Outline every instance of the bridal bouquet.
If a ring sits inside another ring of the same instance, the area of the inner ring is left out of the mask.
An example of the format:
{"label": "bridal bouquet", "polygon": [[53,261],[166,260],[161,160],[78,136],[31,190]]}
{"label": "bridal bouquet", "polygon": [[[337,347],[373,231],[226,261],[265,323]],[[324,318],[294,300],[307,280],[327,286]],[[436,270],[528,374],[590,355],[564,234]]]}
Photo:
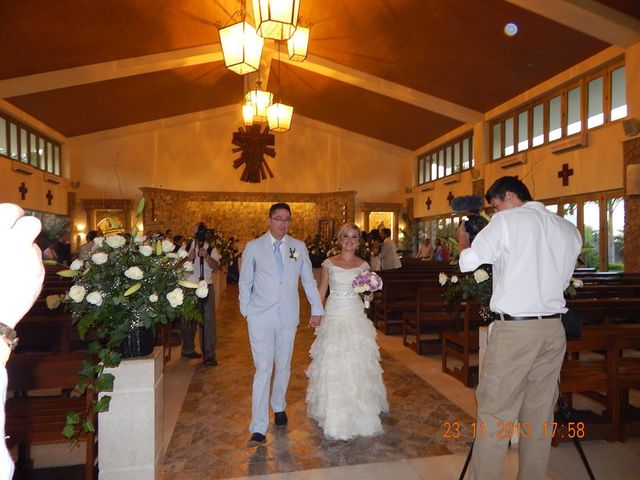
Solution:
{"label": "bridal bouquet", "polygon": [[382,289],[383,285],[383,282],[380,276],[374,272],[370,271],[366,271],[357,275],[352,282],[352,286],[355,292],[361,295],[364,301],[365,308],[370,308],[370,302],[373,298],[373,293]]}

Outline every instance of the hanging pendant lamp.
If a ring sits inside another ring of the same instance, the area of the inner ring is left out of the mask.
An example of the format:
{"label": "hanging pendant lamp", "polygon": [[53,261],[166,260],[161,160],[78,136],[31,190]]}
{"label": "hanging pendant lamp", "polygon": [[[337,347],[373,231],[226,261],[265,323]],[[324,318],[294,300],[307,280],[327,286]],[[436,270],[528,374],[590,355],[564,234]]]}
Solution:
{"label": "hanging pendant lamp", "polygon": [[287,40],[292,36],[296,29],[300,4],[300,0],[253,0],[253,11],[257,34],[264,38],[268,38],[276,40]]}
{"label": "hanging pendant lamp", "polygon": [[289,38],[287,42],[289,58],[291,60],[300,62],[304,61],[307,57],[310,30],[309,27],[298,26],[295,32],[291,38]]}
{"label": "hanging pendant lamp", "polygon": [[256,34],[256,29],[244,20],[220,29],[219,31],[225,65],[230,70],[238,74],[243,75],[258,70],[264,42],[264,39]]}
{"label": "hanging pendant lamp", "polygon": [[273,97],[272,93],[261,89],[261,81],[256,81],[256,88],[246,93],[245,97],[246,103],[252,106],[253,112],[253,122],[261,123],[262,122],[266,122],[268,117],[267,110],[272,103]]}
{"label": "hanging pendant lamp", "polygon": [[290,130],[291,126],[293,110],[293,106],[289,106],[281,103],[273,103],[268,109],[268,122],[270,130],[276,132],[285,132]]}

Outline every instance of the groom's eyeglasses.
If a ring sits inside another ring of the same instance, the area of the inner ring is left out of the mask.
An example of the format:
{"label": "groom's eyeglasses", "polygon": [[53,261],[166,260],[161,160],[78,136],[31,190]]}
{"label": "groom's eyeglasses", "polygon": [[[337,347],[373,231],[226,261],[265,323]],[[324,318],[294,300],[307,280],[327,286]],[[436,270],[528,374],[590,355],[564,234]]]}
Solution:
{"label": "groom's eyeglasses", "polygon": [[280,223],[284,222],[285,223],[290,223],[291,221],[291,217],[271,217],[272,220]]}

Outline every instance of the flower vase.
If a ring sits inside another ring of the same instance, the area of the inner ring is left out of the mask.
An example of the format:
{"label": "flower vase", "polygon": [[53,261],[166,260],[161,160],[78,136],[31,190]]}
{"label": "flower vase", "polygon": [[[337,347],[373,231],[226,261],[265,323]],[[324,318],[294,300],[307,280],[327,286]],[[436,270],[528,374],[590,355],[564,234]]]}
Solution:
{"label": "flower vase", "polygon": [[155,345],[155,336],[152,330],[141,327],[131,329],[120,346],[119,351],[122,355],[123,358],[132,358],[146,356],[153,352]]}

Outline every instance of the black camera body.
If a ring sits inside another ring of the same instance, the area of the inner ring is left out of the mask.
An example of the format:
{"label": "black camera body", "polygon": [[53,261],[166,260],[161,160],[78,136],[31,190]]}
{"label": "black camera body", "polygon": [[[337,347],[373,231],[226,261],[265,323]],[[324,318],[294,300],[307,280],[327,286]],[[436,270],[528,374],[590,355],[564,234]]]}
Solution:
{"label": "black camera body", "polygon": [[484,200],[481,196],[475,195],[473,196],[463,196],[454,198],[451,204],[453,211],[460,212],[470,212],[465,222],[465,229],[469,236],[470,243],[472,243],[477,235],[489,222],[479,212],[484,208]]}
{"label": "black camera body", "polygon": [[200,245],[204,244],[207,237],[212,234],[213,230],[207,228],[205,222],[200,222],[197,226],[194,234],[194,238],[196,242]]}

